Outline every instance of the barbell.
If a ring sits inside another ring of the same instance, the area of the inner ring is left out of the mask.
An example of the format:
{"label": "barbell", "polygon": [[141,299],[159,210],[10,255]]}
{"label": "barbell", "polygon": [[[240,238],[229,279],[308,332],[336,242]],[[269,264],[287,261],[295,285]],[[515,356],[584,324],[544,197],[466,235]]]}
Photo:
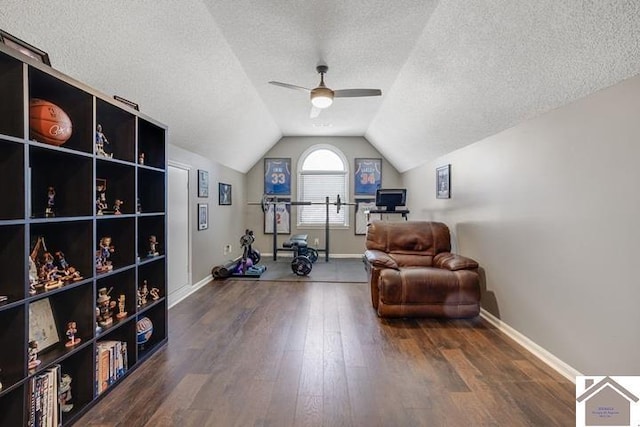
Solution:
{"label": "barbell", "polygon": [[340,195],[338,194],[335,202],[328,201],[322,202],[300,201],[292,201],[288,198],[282,198],[275,195],[264,194],[260,202],[249,202],[248,205],[260,205],[263,213],[267,212],[269,205],[273,205],[281,203],[292,206],[307,205],[332,205],[336,206],[336,210],[339,215],[342,206],[354,206],[357,204],[353,203],[345,202],[341,201]]}

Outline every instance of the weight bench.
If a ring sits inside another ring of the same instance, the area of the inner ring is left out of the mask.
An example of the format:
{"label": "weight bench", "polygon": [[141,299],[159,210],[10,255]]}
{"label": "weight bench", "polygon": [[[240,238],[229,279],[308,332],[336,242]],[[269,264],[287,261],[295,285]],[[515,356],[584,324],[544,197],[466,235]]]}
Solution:
{"label": "weight bench", "polygon": [[292,235],[291,238],[283,243],[283,250],[293,251],[293,258],[291,266],[294,273],[301,276],[306,276],[311,272],[313,263],[318,259],[318,253],[316,249],[308,247],[307,239],[308,235],[306,234]]}

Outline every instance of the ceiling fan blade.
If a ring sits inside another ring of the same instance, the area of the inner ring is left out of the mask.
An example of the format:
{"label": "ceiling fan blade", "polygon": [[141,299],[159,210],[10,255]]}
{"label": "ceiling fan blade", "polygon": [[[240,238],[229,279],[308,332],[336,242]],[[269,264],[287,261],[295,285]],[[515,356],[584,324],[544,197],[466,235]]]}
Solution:
{"label": "ceiling fan blade", "polygon": [[310,118],[317,118],[322,110],[323,109],[318,108],[314,106],[312,106],[310,113]]}
{"label": "ceiling fan blade", "polygon": [[291,89],[305,91],[305,92],[309,92],[312,90],[311,89],[295,85],[274,81],[269,81],[268,83],[278,86],[279,86]]}
{"label": "ceiling fan blade", "polygon": [[334,97],[360,97],[377,96],[381,96],[381,90],[377,89],[345,89],[341,90],[334,90]]}

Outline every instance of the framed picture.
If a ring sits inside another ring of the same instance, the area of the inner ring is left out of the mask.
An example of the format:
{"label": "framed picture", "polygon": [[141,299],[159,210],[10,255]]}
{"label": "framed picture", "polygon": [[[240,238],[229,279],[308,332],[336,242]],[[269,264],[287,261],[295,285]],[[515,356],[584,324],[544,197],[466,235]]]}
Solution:
{"label": "framed picture", "polygon": [[291,195],[291,158],[265,158],[264,163],[264,193],[272,195]]}
{"label": "framed picture", "polygon": [[58,343],[59,337],[52,310],[49,298],[44,298],[29,304],[29,341],[35,340],[38,344],[38,351],[44,350]]}
{"label": "framed picture", "polygon": [[208,171],[202,170],[198,170],[198,197],[204,198],[209,197],[209,175]]}
{"label": "framed picture", "polygon": [[291,211],[290,198],[278,198],[278,202],[269,204],[264,215],[264,234],[273,234],[274,224],[274,217],[276,222],[277,234],[290,234],[291,226]]}
{"label": "framed picture", "polygon": [[204,230],[208,229],[208,203],[200,203],[199,202],[197,211],[198,213],[198,230]]}
{"label": "framed picture", "polygon": [[0,42],[5,45],[18,51],[25,55],[30,57],[51,67],[51,65],[49,57],[47,53],[4,31],[0,30]]}
{"label": "framed picture", "polygon": [[218,187],[219,193],[219,205],[232,205],[232,188],[231,184],[219,183]]}
{"label": "framed picture", "polygon": [[379,158],[357,158],[353,161],[355,162],[354,173],[354,195],[375,195],[378,188],[381,188],[382,174],[382,160]]}
{"label": "framed picture", "polygon": [[451,165],[450,164],[443,166],[436,168],[436,197],[439,199],[449,199],[451,195],[450,188],[450,175]]}
{"label": "framed picture", "polygon": [[354,232],[355,235],[366,235],[368,220],[368,211],[376,209],[375,199],[371,198],[355,198],[355,212],[354,225],[355,223]]}

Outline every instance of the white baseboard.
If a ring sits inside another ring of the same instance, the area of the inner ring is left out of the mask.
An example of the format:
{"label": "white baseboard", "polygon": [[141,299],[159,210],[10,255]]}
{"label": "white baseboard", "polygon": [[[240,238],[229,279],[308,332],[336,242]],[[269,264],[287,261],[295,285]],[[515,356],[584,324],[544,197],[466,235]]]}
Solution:
{"label": "white baseboard", "polygon": [[173,293],[168,296],[168,308],[171,308],[207,284],[213,280],[212,275],[208,275],[203,279],[196,283],[190,286],[185,286],[179,290]]}
{"label": "white baseboard", "polygon": [[575,384],[577,376],[584,375],[542,347],[489,312],[481,308],[480,316],[499,330],[522,346],[531,353],[560,374]]}

